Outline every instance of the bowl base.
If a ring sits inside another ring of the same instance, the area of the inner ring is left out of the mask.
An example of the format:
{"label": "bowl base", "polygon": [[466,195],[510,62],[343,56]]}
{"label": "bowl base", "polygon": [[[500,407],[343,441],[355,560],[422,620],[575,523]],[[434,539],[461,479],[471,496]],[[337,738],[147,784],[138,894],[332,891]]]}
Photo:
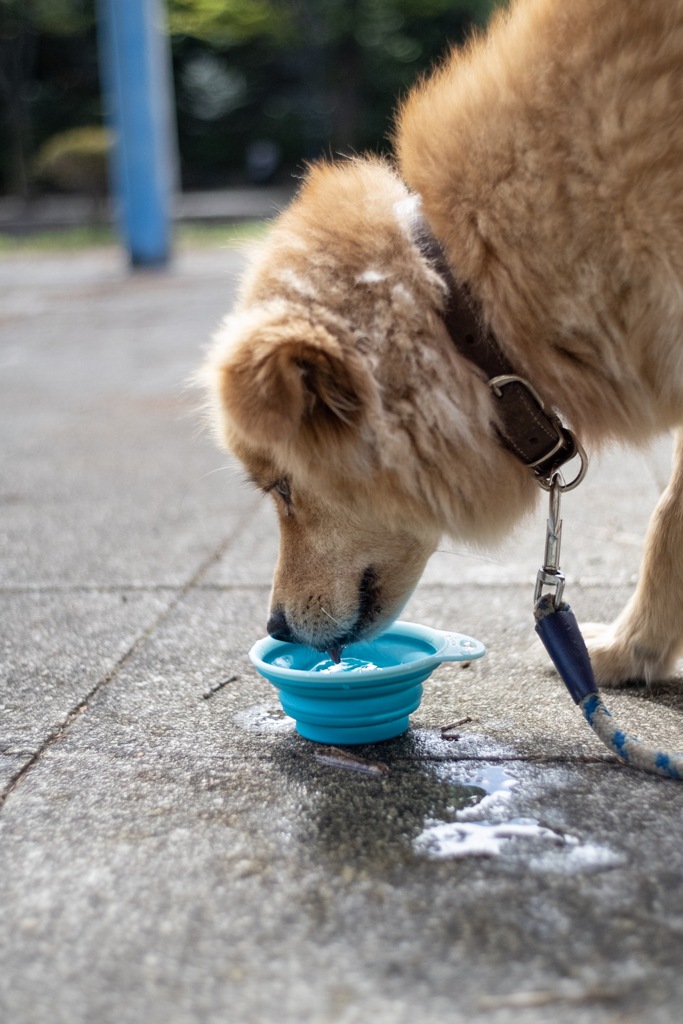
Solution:
{"label": "bowl base", "polygon": [[409,727],[409,715],[391,721],[365,726],[350,727],[324,726],[296,721],[296,731],[305,738],[320,743],[330,745],[355,745],[378,742],[394,738],[405,733]]}

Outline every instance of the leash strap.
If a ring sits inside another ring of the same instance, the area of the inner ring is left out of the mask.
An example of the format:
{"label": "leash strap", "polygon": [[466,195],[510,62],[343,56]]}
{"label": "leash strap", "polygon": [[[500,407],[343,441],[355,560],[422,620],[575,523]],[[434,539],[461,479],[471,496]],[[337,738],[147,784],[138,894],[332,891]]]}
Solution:
{"label": "leash strap", "polygon": [[[560,571],[559,558],[562,522],[559,516],[562,484],[554,477],[549,486],[549,513],[547,524],[544,562],[538,573],[534,603],[536,631],[575,703],[579,706],[586,720],[601,741],[623,761],[646,772],[683,781],[683,754],[672,753],[646,744],[622,730],[617,724],[603,702],[596,684],[588,651],[577,621],[569,606],[562,599],[564,576]],[[543,594],[543,588],[550,586],[553,592]]]}
{"label": "leash strap", "polygon": [[683,754],[669,752],[644,743],[620,728],[603,702],[596,685],[588,652],[576,618],[567,603],[555,610],[552,595],[546,595],[536,606],[536,630],[575,703],[579,706],[586,720],[598,737],[620,760],[649,773],[677,780],[683,780]]}
{"label": "leash strap", "polygon": [[554,606],[552,595],[547,595],[535,606],[536,631],[545,647],[575,703],[579,704],[589,695],[598,693],[589,655],[577,621],[569,606],[564,602],[558,610]]}

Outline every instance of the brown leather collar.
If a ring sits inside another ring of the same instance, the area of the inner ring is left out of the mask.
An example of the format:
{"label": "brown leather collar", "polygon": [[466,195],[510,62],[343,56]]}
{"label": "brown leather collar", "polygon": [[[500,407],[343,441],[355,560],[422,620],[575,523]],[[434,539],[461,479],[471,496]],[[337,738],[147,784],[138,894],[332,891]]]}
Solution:
{"label": "brown leather collar", "polygon": [[542,485],[547,487],[563,465],[578,455],[583,459],[580,474],[566,489],[577,484],[585,473],[586,457],[572,433],[554,413],[547,411],[542,401],[530,383],[516,371],[506,358],[494,334],[483,321],[467,288],[456,281],[442,248],[421,211],[419,196],[402,204],[402,214],[407,220],[413,239],[447,285],[448,296],[442,317],[449,334],[458,351],[482,370],[496,400],[499,414],[499,436],[502,444],[532,471]]}

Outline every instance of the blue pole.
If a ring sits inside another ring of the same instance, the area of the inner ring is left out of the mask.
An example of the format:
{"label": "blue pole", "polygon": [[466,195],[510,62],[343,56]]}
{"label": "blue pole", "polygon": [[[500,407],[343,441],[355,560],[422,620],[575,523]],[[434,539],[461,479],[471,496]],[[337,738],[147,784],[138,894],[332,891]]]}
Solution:
{"label": "blue pole", "polygon": [[115,138],[110,166],[115,202],[116,218],[133,266],[163,266],[169,260],[171,245],[171,208],[176,166],[170,85],[168,39],[164,31],[161,0],[98,0],[101,75],[107,120]]}

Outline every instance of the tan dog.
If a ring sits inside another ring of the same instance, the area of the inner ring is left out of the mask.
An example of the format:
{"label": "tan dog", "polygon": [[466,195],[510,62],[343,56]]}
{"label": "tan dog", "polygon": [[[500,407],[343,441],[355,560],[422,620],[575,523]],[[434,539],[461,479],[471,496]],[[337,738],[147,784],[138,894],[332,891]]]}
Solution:
{"label": "tan dog", "polygon": [[[443,325],[446,281],[415,240],[405,216],[407,196],[415,194],[457,280],[463,282],[510,363],[570,426],[589,451],[612,438],[638,443],[683,422],[683,0],[519,0],[492,28],[411,93],[401,113],[396,136],[398,171],[374,158],[314,167],[295,201],[275,225],[245,280],[237,308],[218,334],[207,365],[214,410],[221,434],[258,486],[273,496],[280,516],[281,550],[275,576],[269,631],[337,654],[346,642],[375,633],[397,616],[443,533],[479,544],[497,540],[532,506],[541,492],[533,474],[499,441],[496,400],[481,371],[456,348]],[[594,668],[602,685],[669,674],[683,639],[683,442],[679,433],[673,477],[652,519],[637,593],[615,625],[591,645]]]}

